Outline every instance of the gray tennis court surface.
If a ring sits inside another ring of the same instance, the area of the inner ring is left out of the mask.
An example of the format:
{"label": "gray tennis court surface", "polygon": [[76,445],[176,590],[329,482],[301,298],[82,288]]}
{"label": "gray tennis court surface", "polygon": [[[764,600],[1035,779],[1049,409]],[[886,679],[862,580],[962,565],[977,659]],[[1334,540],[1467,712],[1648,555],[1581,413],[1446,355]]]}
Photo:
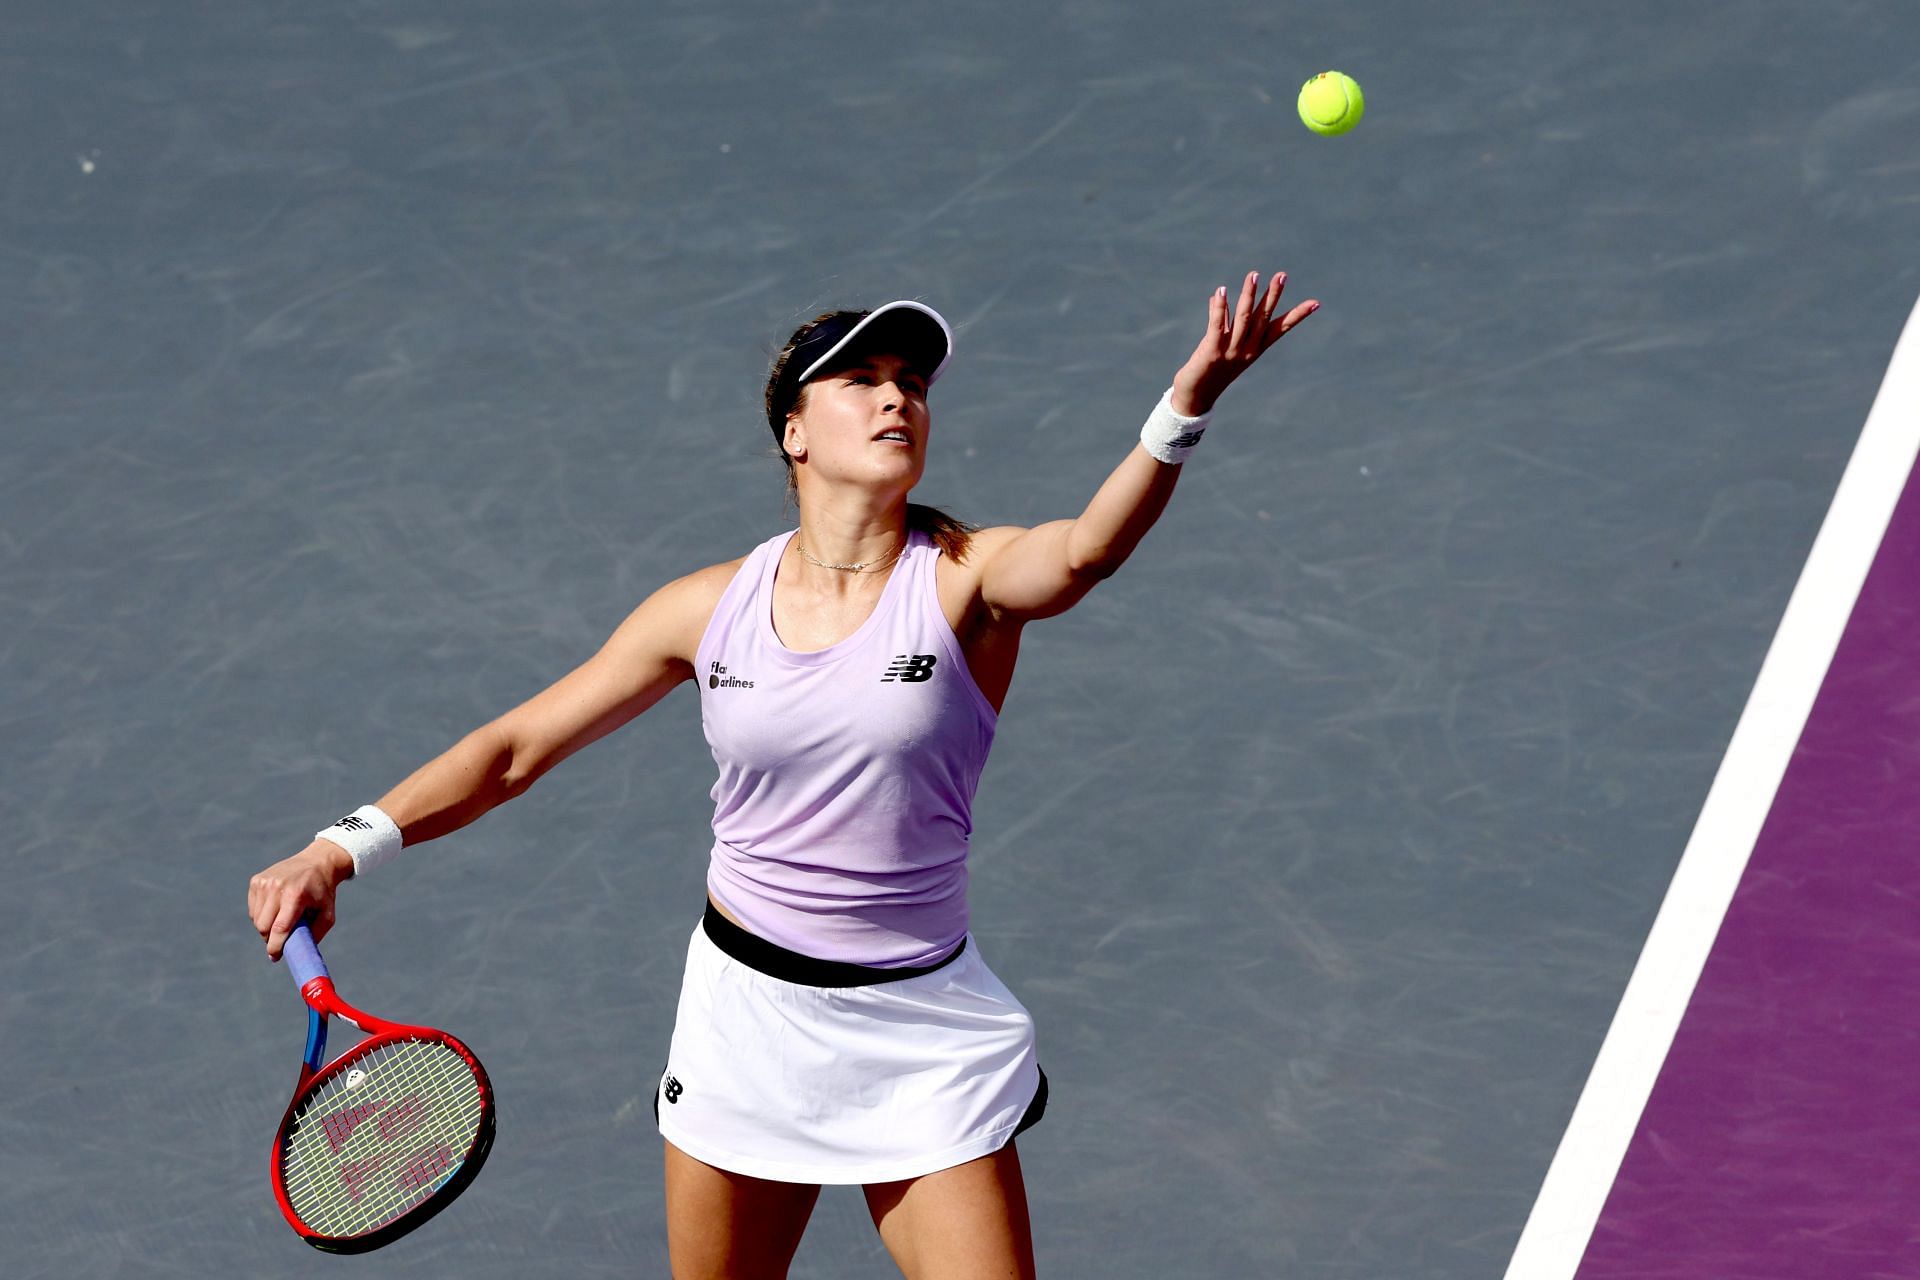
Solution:
{"label": "gray tennis court surface", "polygon": [[[1046,1276],[1483,1278],[1505,1267],[1920,283],[1920,9],[1898,0],[1811,5],[1076,4],[99,3],[0,15],[0,407],[0,873],[0,1270],[10,1276],[665,1275],[652,1094],[703,877],[710,764],[688,688],[481,823],[345,890],[326,956],[348,1000],[457,1033],[486,1061],[500,1096],[499,1142],[474,1188],[420,1233],[356,1263],[321,1258],[288,1232],[267,1191],[267,1145],[297,1068],[305,1017],[243,917],[246,876],[584,657],[653,587],[782,529],[781,476],[757,402],[768,356],[795,323],[827,307],[920,296],[958,323],[958,356],[934,395],[933,461],[918,497],[985,524],[1077,514],[1194,343],[1211,287],[1278,268],[1325,307],[1228,395],[1165,520],[1125,570],[1070,615],[1032,629],[977,805],[972,906],[980,946],[1037,1015],[1053,1104],[1021,1144]],[[857,1193],[829,1192],[800,1251],[796,1278],[892,1276]],[[1312,137],[1292,113],[1300,81],[1335,66],[1367,88],[1367,120],[1347,138]]]}

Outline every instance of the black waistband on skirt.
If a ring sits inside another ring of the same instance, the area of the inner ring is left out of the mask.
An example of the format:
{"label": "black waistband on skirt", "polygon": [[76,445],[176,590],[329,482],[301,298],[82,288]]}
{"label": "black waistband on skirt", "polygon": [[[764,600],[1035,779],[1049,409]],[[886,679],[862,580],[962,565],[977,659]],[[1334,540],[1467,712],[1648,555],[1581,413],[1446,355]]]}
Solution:
{"label": "black waistband on skirt", "polygon": [[964,938],[951,952],[931,964],[909,967],[876,967],[810,957],[779,946],[744,929],[727,918],[709,900],[701,924],[706,935],[725,955],[761,973],[797,985],[833,988],[867,986],[927,975],[949,965],[963,953],[968,941]]}

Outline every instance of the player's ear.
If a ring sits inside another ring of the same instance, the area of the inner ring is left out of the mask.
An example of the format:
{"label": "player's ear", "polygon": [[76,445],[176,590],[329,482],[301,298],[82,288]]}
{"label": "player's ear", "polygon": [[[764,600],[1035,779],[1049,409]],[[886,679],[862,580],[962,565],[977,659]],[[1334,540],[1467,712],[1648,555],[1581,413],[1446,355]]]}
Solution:
{"label": "player's ear", "polygon": [[788,417],[783,442],[783,450],[790,457],[797,461],[805,459],[806,447],[804,431],[797,417]]}

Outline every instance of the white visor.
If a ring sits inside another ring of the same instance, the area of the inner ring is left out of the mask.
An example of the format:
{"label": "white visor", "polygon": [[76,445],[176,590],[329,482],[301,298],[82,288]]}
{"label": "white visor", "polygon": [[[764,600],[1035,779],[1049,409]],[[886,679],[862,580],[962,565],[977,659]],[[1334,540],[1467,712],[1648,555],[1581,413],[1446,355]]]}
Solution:
{"label": "white visor", "polygon": [[886,344],[890,353],[918,359],[917,365],[925,374],[929,387],[940,375],[952,355],[953,339],[950,327],[938,312],[918,301],[898,300],[876,308],[856,324],[824,353],[807,365],[799,374],[795,384],[803,384],[856,342],[858,338],[878,322],[899,329],[899,342]]}

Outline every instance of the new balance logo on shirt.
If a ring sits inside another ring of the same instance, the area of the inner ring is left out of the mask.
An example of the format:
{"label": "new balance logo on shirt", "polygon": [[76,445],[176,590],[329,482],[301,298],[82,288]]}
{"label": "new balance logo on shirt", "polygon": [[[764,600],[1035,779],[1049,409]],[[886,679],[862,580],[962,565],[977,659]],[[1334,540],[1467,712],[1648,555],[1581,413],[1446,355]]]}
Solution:
{"label": "new balance logo on shirt", "polygon": [[937,660],[936,656],[931,654],[900,655],[895,656],[882,678],[882,682],[923,682],[931,679],[933,669]]}

